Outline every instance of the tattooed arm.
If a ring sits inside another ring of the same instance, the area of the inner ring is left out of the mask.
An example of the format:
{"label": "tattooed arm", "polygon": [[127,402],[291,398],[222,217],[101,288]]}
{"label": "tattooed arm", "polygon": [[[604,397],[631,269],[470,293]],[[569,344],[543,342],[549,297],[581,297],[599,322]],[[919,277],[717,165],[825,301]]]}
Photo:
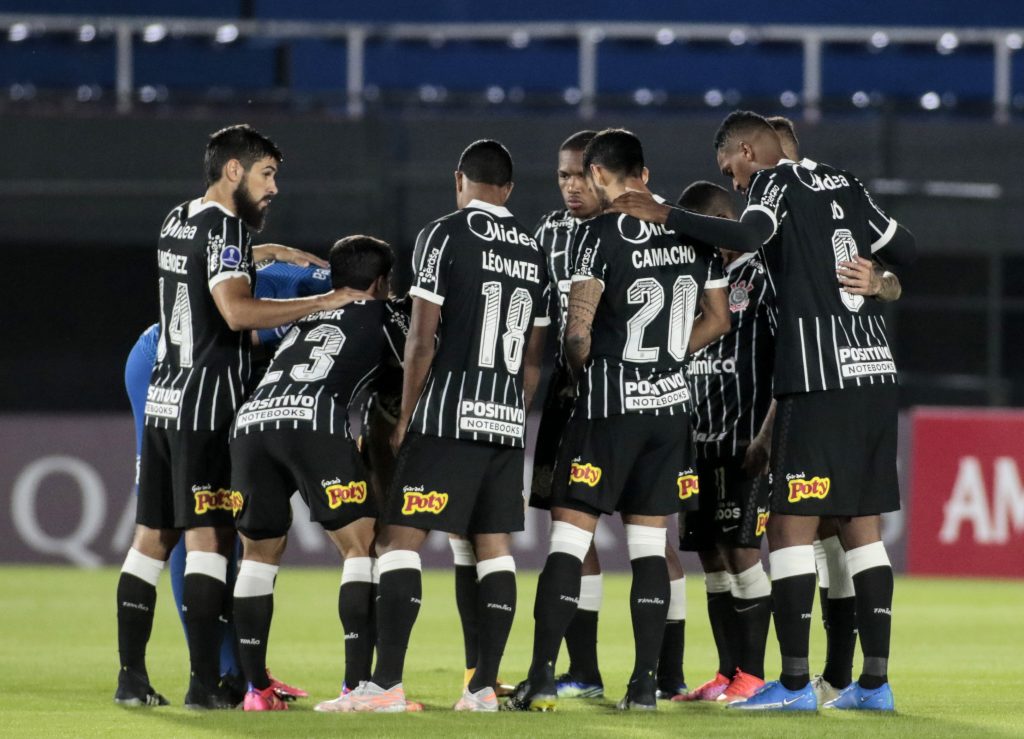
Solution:
{"label": "tattooed arm", "polygon": [[574,378],[578,378],[590,357],[591,347],[591,333],[594,316],[604,288],[601,280],[593,278],[573,280],[570,290],[567,322],[564,339],[565,347],[565,354]]}

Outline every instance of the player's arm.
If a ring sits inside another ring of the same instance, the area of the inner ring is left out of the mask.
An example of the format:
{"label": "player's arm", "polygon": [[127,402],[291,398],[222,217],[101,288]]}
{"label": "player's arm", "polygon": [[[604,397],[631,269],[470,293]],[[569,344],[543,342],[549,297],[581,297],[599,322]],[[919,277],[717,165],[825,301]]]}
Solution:
{"label": "player's arm", "polygon": [[258,299],[252,297],[247,280],[238,277],[221,280],[211,287],[211,293],[219,311],[231,330],[235,331],[270,328],[293,322],[313,312],[340,308],[356,300],[373,300],[371,293],[344,288],[336,289],[322,295],[305,298],[287,299]]}
{"label": "player's arm", "polygon": [[695,318],[689,341],[688,352],[692,354],[719,339],[730,331],[731,321],[726,287],[705,289],[701,299],[701,313]]}
{"label": "player's arm", "polygon": [[411,322],[405,345],[404,358],[404,370],[401,413],[391,438],[391,444],[396,453],[403,441],[406,431],[426,382],[436,352],[435,337],[440,321],[441,305],[426,299],[415,297],[413,301]]}
{"label": "player's arm", "polygon": [[904,266],[912,264],[917,258],[916,239],[911,232],[887,214],[875,203],[867,189],[858,179],[853,178],[854,184],[862,199],[870,229],[875,238],[870,247],[872,259],[883,265]]}
{"label": "player's arm", "polygon": [[311,253],[279,244],[268,243],[252,247],[253,257],[256,262],[266,261],[268,260],[284,262],[303,267],[315,266],[327,268],[330,263]]}
{"label": "player's arm", "polygon": [[616,198],[610,205],[610,210],[628,214],[642,220],[662,224],[679,235],[738,252],[754,252],[774,234],[774,226],[756,219],[750,222],[743,218],[739,221],[698,214],[655,201],[650,193],[630,190]]}
{"label": "player's arm", "polygon": [[573,279],[570,290],[567,322],[564,339],[565,354],[573,377],[578,378],[590,357],[591,349],[591,336],[593,321],[604,287],[603,282],[598,278],[576,276]]}
{"label": "player's arm", "polygon": [[768,470],[772,440],[772,432],[776,412],[777,402],[773,399],[759,432],[751,442],[746,450],[742,467],[751,478],[766,474]]}
{"label": "player's arm", "polygon": [[902,290],[899,278],[894,274],[884,270],[870,260],[858,255],[853,261],[842,261],[837,268],[837,277],[843,291],[850,294],[873,297],[883,302],[895,301],[900,297]]}
{"label": "player's arm", "polygon": [[547,326],[534,326],[531,332],[524,357],[523,374],[524,406],[527,411],[531,407],[540,379],[547,333]]}

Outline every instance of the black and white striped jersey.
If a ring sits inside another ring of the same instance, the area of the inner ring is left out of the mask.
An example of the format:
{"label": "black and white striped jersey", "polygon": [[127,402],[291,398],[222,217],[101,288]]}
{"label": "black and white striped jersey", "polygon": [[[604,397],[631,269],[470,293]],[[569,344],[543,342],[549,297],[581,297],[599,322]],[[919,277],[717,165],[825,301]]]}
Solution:
{"label": "black and white striped jersey", "polygon": [[252,292],[255,276],[250,235],[243,221],[215,202],[198,199],[178,205],[166,218],[161,229],[157,252],[160,318],[161,332],[145,409],[146,425],[181,430],[214,430],[228,427],[249,387],[251,368],[249,331],[232,331],[216,307],[211,292],[216,285],[228,279],[246,279]]}
{"label": "black and white striped jersey", "polygon": [[430,435],[519,447],[524,447],[526,412],[522,387],[524,355],[534,326],[548,326],[550,289],[545,260],[539,246],[506,208],[473,199],[467,207],[432,222],[418,234],[414,255],[414,283],[408,294],[414,298],[430,301],[441,306],[436,352],[425,387],[417,404],[408,430]]}
{"label": "black and white striped jersey", "polygon": [[557,322],[560,337],[564,330],[568,307],[568,298],[573,267],[573,257],[570,248],[575,231],[581,221],[573,216],[568,210],[563,209],[550,212],[543,216],[534,231],[534,238],[542,250],[546,259],[552,294],[551,307],[551,319]]}
{"label": "black and white striped jersey", "polygon": [[400,301],[357,301],[340,309],[315,312],[296,322],[282,341],[264,376],[255,390],[241,406],[235,420],[233,436],[268,430],[309,430],[351,438],[348,424],[349,408],[360,392],[370,384],[384,365],[401,366],[409,323],[409,315]]}
{"label": "black and white striped jersey", "polygon": [[572,281],[599,279],[604,287],[593,321],[590,358],[577,385],[576,417],[603,418],[625,413],[689,413],[689,395],[685,373],[690,335],[704,289],[725,287],[721,256],[712,247],[680,237],[662,225],[645,222],[624,214],[607,213],[581,223],[571,246],[576,260]]}
{"label": "black and white striped jersey", "polygon": [[772,401],[772,367],[774,344],[770,320],[771,300],[762,259],[758,253],[742,254],[724,268],[729,285],[730,332],[690,357],[687,372],[693,399],[693,437],[699,458],[715,458],[738,454],[748,445],[760,429]]}
{"label": "black and white striped jersey", "polygon": [[747,211],[756,211],[770,218],[775,232],[763,248],[769,284],[774,296],[778,322],[774,371],[774,391],[776,395],[857,387],[896,382],[896,368],[887,338],[881,302],[842,292],[836,274],[837,264],[859,255],[867,257],[884,247],[895,233],[898,225],[873,202],[865,187],[848,172],[804,158],[799,164],[788,159],[755,175],[749,189]]}

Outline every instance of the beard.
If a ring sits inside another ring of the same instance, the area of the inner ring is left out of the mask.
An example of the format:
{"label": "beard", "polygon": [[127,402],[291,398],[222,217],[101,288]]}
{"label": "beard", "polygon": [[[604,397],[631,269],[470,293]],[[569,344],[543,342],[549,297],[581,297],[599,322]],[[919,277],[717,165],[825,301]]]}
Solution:
{"label": "beard", "polygon": [[591,180],[593,190],[597,198],[597,202],[599,207],[599,211],[602,212],[606,210],[610,207],[611,202],[607,195],[606,191]]}
{"label": "beard", "polygon": [[261,208],[258,201],[253,198],[243,177],[233,195],[233,202],[237,213],[250,230],[260,232],[264,228],[269,208],[269,201],[267,207]]}

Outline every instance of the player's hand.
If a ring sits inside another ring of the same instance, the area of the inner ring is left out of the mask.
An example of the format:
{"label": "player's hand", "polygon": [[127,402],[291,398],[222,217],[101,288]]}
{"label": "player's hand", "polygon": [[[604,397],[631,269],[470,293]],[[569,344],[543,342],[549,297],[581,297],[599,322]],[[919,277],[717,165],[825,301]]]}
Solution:
{"label": "player's hand", "polygon": [[881,276],[876,272],[874,262],[858,255],[853,261],[842,261],[837,267],[837,277],[843,291],[850,294],[873,297],[878,294],[882,286]]}
{"label": "player's hand", "polygon": [[302,267],[316,266],[325,268],[329,267],[329,263],[316,255],[302,250],[278,244],[271,244],[254,245],[253,252],[255,261],[271,260],[293,264]]}
{"label": "player's hand", "polygon": [[406,433],[408,422],[400,418],[391,435],[389,440],[392,451],[396,456],[404,440]]}
{"label": "player's hand", "polygon": [[608,211],[624,213],[645,221],[664,224],[671,210],[669,206],[657,202],[649,192],[642,192],[634,190],[628,190],[616,198],[609,206]]}
{"label": "player's hand", "polygon": [[324,310],[335,310],[356,301],[368,301],[376,299],[371,293],[346,287],[341,288],[337,288],[326,293],[321,296]]}
{"label": "player's hand", "polygon": [[751,442],[747,448],[741,467],[751,479],[768,474],[770,452],[770,441],[767,440],[759,433]]}

